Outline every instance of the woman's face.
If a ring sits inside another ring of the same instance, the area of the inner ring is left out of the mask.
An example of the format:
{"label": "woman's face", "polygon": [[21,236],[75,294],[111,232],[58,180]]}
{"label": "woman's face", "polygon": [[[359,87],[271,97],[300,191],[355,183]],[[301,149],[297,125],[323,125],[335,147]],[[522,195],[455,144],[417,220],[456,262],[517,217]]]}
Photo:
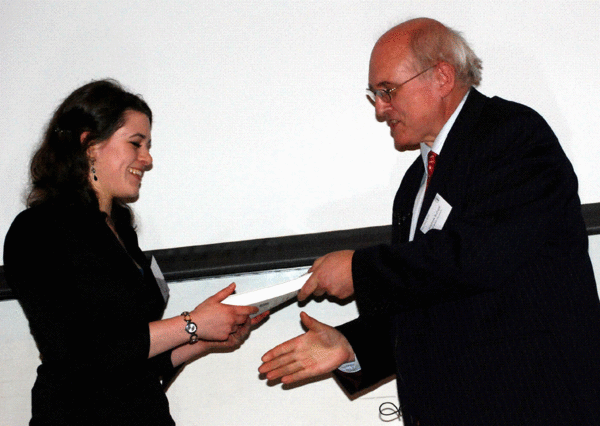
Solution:
{"label": "woman's face", "polygon": [[125,112],[125,123],[108,139],[90,147],[88,153],[95,173],[90,172],[90,181],[98,196],[101,211],[110,214],[114,198],[127,202],[132,202],[137,200],[139,196],[139,191],[144,173],[152,168],[152,158],[149,151],[151,147],[151,128],[149,119],[145,114],[130,110]]}

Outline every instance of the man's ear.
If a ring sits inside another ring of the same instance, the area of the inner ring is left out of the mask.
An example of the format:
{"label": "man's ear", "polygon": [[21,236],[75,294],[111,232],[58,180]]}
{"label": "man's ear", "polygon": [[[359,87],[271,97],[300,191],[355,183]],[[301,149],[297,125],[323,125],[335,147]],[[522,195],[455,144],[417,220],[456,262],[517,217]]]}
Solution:
{"label": "man's ear", "polygon": [[439,88],[441,92],[442,97],[446,97],[451,93],[455,86],[456,82],[456,71],[454,67],[450,64],[446,62],[442,61],[437,66],[435,70],[436,80],[438,82]]}

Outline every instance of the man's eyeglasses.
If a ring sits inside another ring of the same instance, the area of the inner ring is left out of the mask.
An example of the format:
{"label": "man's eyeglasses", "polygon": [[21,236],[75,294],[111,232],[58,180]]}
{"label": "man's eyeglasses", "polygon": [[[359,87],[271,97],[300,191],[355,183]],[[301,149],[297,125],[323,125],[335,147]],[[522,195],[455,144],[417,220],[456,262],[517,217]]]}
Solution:
{"label": "man's eyeglasses", "polygon": [[388,89],[380,89],[374,90],[367,88],[366,93],[367,98],[374,107],[376,103],[376,98],[379,97],[382,101],[386,103],[390,103],[392,99],[392,93],[398,89],[402,86],[423,74],[429,70],[437,66],[436,64],[422,71],[405,81],[399,84],[392,88]]}

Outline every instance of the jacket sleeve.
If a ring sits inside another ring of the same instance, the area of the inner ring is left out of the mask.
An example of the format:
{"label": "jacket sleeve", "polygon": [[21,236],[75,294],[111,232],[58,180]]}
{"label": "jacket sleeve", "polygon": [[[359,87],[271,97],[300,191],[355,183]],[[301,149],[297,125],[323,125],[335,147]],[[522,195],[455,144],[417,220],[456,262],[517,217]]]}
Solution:
{"label": "jacket sleeve", "polygon": [[352,394],[369,387],[394,374],[395,370],[390,330],[391,321],[384,318],[370,317],[360,317],[354,320],[336,327],[347,339],[350,343],[361,366],[361,371],[354,373],[346,373],[336,370],[334,374],[338,381],[348,393]]}

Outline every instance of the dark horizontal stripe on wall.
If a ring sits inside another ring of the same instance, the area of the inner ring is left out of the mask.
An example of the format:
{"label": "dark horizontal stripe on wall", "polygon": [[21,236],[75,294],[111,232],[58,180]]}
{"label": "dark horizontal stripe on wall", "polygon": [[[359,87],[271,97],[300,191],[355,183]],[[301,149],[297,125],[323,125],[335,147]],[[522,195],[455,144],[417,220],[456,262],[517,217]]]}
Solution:
{"label": "dark horizontal stripe on wall", "polygon": [[586,204],[582,205],[582,211],[586,225],[588,235],[595,235],[600,234],[600,203],[594,203],[592,204]]}
{"label": "dark horizontal stripe on wall", "polygon": [[[260,239],[148,251],[147,256],[155,256],[167,281],[171,282],[184,280],[298,267],[309,266],[317,257],[336,250],[355,249],[390,242],[391,226],[373,227],[290,236]],[[582,210],[589,236],[600,234],[600,203],[582,205]],[[13,299],[12,293],[6,283],[3,267],[0,267],[0,300]]]}

